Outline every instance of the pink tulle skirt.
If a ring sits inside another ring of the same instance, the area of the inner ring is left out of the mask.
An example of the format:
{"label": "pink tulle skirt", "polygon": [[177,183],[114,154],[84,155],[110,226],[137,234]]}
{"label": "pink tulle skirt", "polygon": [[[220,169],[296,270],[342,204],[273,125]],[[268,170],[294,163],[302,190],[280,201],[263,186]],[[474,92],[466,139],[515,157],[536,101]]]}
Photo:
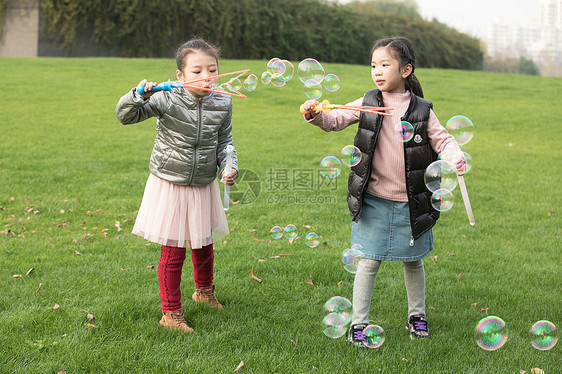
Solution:
{"label": "pink tulle skirt", "polygon": [[132,233],[143,237],[149,241],[169,246],[199,248],[210,244],[228,234],[229,230],[220,195],[218,184],[216,180],[208,185],[202,186],[177,185],[157,177],[151,174],[148,179],[141,204]]}

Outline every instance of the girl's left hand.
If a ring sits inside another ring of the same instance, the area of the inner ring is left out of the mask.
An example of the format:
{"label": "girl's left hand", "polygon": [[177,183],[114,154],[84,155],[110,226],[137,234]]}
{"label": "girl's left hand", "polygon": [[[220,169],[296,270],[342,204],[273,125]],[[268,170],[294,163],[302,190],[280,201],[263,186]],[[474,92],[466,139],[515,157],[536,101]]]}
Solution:
{"label": "girl's left hand", "polygon": [[466,157],[465,157],[463,153],[462,155],[458,155],[455,159],[455,163],[454,164],[457,174],[461,174],[465,172],[468,166]]}
{"label": "girl's left hand", "polygon": [[225,176],[225,174],[224,169],[222,175],[222,179],[227,185],[232,186],[235,182],[238,176],[238,172],[236,169],[232,169],[231,173]]}

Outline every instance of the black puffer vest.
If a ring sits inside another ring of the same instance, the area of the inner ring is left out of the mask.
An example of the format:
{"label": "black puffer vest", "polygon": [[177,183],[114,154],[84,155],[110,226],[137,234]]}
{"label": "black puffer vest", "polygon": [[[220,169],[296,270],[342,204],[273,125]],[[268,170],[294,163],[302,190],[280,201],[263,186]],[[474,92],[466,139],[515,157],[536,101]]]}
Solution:
{"label": "black puffer vest", "polygon": [[[410,122],[414,128],[414,135],[412,139],[404,144],[404,149],[406,189],[408,198],[410,214],[410,221],[413,239],[417,239],[434,225],[439,217],[439,212],[431,207],[431,193],[426,187],[424,181],[424,174],[428,165],[437,159],[437,155],[430,145],[427,130],[427,124],[432,103],[424,99],[412,94],[409,106],[402,120]],[[362,157],[360,163],[352,168],[349,175],[348,188],[348,205],[354,222],[358,222],[361,216],[363,200],[371,174],[372,159],[383,120],[383,116],[370,113],[361,112],[358,130],[354,143],[362,153]],[[369,91],[364,95],[363,106],[384,106],[381,92],[377,89]]]}

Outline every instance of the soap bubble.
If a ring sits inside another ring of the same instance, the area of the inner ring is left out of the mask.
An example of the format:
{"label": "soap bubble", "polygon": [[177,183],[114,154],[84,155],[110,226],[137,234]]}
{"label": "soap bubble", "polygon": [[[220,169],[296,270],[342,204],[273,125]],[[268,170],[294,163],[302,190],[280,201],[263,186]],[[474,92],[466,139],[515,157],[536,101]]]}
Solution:
{"label": "soap bubble", "polygon": [[335,339],[342,337],[346,332],[347,329],[344,316],[338,313],[331,313],[324,317],[322,322],[324,326],[324,330],[323,331],[326,336],[330,338]]}
{"label": "soap bubble", "polygon": [[480,320],[475,329],[475,334],[474,334],[476,342],[481,348],[490,351],[497,350],[503,346],[507,340],[508,330],[503,320],[496,316],[489,316]]}
{"label": "soap bubble", "polygon": [[371,348],[378,348],[384,343],[385,339],[384,331],[381,326],[375,325],[368,325],[362,332],[364,339],[363,343],[366,347]]}
{"label": "soap bubble", "polygon": [[340,87],[340,82],[339,77],[334,74],[327,74],[324,79],[324,88],[328,91],[333,92],[337,91]]}
{"label": "soap bubble", "polygon": [[264,71],[261,76],[261,82],[264,84],[268,84],[270,83],[272,78],[272,74],[268,71]]}
{"label": "soap bubble", "polygon": [[274,73],[271,77],[271,84],[277,87],[281,87],[285,86],[286,82],[284,79],[282,74],[278,73]]}
{"label": "soap bubble", "polygon": [[457,170],[456,166],[456,158],[455,160],[456,153],[444,151],[439,154],[439,160],[443,160],[447,162],[452,165],[456,170],[455,170],[458,175],[463,175],[467,173],[471,170],[472,166],[472,157],[466,152],[462,152],[465,157],[466,161],[466,164],[464,170]]}
{"label": "soap bubble", "polygon": [[349,248],[344,250],[341,254],[341,260],[344,265],[344,269],[348,272],[352,274],[356,274],[359,264],[360,260],[363,255],[362,250],[362,246],[358,244],[354,244]]}
{"label": "soap bubble", "polygon": [[413,138],[414,134],[414,129],[410,122],[404,121],[400,121],[402,122],[397,123],[394,128],[396,133],[398,134],[399,138],[402,142],[407,142],[411,140]]}
{"label": "soap bubble", "polygon": [[270,231],[271,236],[272,234],[273,239],[280,239],[283,235],[283,230],[282,228],[278,226],[274,226]]}
{"label": "soap bubble", "polygon": [[307,97],[311,99],[317,99],[321,97],[322,95],[322,88],[321,84],[317,81],[313,79],[310,79],[305,82],[304,83],[304,92]]}
{"label": "soap bubble", "polygon": [[256,88],[258,83],[258,79],[256,75],[254,74],[250,74],[244,81],[243,83],[243,87],[248,91],[254,91]]}
{"label": "soap bubble", "polygon": [[282,60],[283,63],[285,67],[285,71],[282,74],[282,81],[283,79],[286,83],[287,82],[293,77],[294,71],[294,67],[292,63],[290,61],[286,60]]}
{"label": "soap bubble", "polygon": [[474,135],[474,126],[471,120],[466,117],[461,115],[457,115],[450,118],[446,123],[445,127],[448,131],[455,139],[460,146],[464,145],[471,141]]}
{"label": "soap bubble", "polygon": [[532,326],[530,331],[531,339],[531,343],[533,347],[539,350],[548,350],[552,348],[557,344],[558,338],[557,334],[556,327],[551,321],[542,320],[537,322]]}
{"label": "soap bubble", "polygon": [[298,66],[297,71],[298,76],[302,83],[304,83],[310,79],[315,80],[319,84],[324,80],[325,71],[321,64],[316,60],[312,58],[308,58],[301,61]]}
{"label": "soap bubble", "polygon": [[297,228],[295,225],[289,224],[284,229],[284,236],[288,239],[294,239],[297,235],[298,233]]}
{"label": "soap bubble", "polygon": [[313,232],[311,232],[307,234],[305,238],[306,245],[311,248],[315,248],[316,247],[320,244],[319,235]]}
{"label": "soap bubble", "polygon": [[242,82],[237,78],[233,78],[226,83],[226,88],[232,91],[239,91],[242,87]]}
{"label": "soap bubble", "polygon": [[273,75],[274,74],[282,74],[284,73],[286,68],[285,65],[281,59],[275,57],[270,60],[267,64],[266,68],[268,72],[269,72]]}
{"label": "soap bubble", "polygon": [[332,179],[337,177],[341,172],[341,163],[339,159],[334,156],[326,156],[321,160],[320,165],[320,174],[326,178]]}
{"label": "soap bubble", "polygon": [[427,188],[432,192],[434,192],[439,189],[445,189],[451,191],[453,191],[457,185],[458,181],[454,168],[451,164],[446,161],[442,160],[437,160],[429,165],[426,170],[424,176],[424,181]]}
{"label": "soap bubble", "polygon": [[440,212],[444,212],[449,210],[453,207],[454,203],[453,194],[449,190],[445,189],[439,189],[432,193],[431,200],[431,204],[434,209]]}
{"label": "soap bubble", "polygon": [[334,296],[327,301],[324,305],[324,309],[328,312],[333,313],[337,313],[343,317],[339,320],[340,326],[344,326],[351,322],[352,314],[352,304],[347,298],[340,296]]}
{"label": "soap bubble", "polygon": [[358,148],[353,145],[348,145],[344,147],[343,146],[341,153],[342,154],[341,161],[344,164],[351,167],[355,166],[360,163],[361,157],[361,152]]}

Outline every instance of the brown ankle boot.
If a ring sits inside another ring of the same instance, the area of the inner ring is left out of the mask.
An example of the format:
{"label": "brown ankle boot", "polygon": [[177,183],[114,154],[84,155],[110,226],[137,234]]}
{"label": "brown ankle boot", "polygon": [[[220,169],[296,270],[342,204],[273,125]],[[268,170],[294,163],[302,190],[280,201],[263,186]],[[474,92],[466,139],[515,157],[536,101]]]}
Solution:
{"label": "brown ankle boot", "polygon": [[160,325],[166,328],[179,331],[182,331],[186,333],[192,333],[195,331],[188,326],[184,318],[184,310],[178,310],[176,311],[167,311],[162,317],[160,321]]}
{"label": "brown ankle boot", "polygon": [[192,295],[192,299],[196,302],[202,302],[207,304],[222,311],[223,307],[216,298],[214,293],[215,285],[211,286],[202,288],[196,288],[196,292]]}

